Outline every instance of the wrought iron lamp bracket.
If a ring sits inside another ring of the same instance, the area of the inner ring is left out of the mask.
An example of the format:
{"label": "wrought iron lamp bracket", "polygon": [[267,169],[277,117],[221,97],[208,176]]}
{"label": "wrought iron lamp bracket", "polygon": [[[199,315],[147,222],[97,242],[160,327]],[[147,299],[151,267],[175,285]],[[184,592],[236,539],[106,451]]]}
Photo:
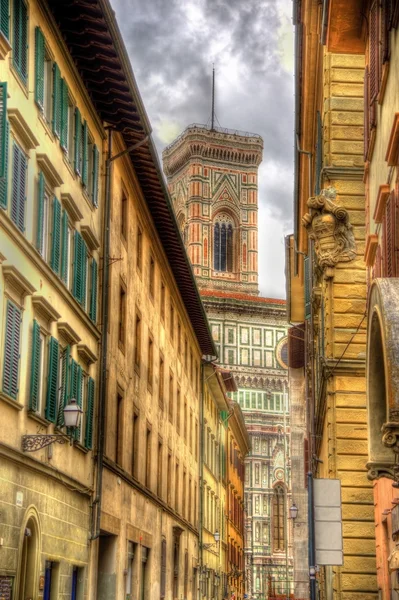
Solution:
{"label": "wrought iron lamp bracket", "polygon": [[31,435],[22,435],[22,452],[34,452],[44,448],[56,442],[60,444],[64,444],[68,442],[72,445],[73,441],[73,437],[66,434],[35,434]]}

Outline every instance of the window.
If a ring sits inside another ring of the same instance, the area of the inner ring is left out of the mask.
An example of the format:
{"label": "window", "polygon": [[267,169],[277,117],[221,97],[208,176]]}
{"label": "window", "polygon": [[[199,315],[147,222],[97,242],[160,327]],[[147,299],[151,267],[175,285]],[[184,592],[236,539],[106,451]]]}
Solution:
{"label": "window", "polygon": [[195,460],[198,461],[198,421],[196,418],[195,423]]}
{"label": "window", "polygon": [[66,113],[67,129],[67,138],[65,141],[65,145],[68,155],[69,160],[72,161],[74,156],[75,144],[75,138],[73,133],[75,130],[75,107],[72,99],[68,93]]}
{"label": "window", "polygon": [[165,319],[165,285],[163,281],[161,281],[160,301],[160,312],[161,320],[164,321]]}
{"label": "window", "polygon": [[153,340],[151,336],[150,336],[148,340],[148,355],[147,376],[147,381],[148,387],[152,389],[153,383]]}
{"label": "window", "polygon": [[168,505],[171,505],[172,482],[172,456],[170,452],[168,453],[167,474],[167,501]]}
{"label": "window", "polygon": [[147,488],[150,488],[151,478],[151,429],[148,425],[147,427],[146,436],[146,463],[145,480],[145,484]]}
{"label": "window", "polygon": [[180,356],[181,353],[181,325],[180,321],[178,321],[177,332],[177,351]]}
{"label": "window", "polygon": [[43,590],[43,600],[51,600],[59,595],[57,590],[59,577],[58,578],[59,563],[47,560],[46,559],[45,563],[44,589]]}
{"label": "window", "polygon": [[227,272],[233,272],[233,225],[231,220],[226,214],[219,214],[214,225],[213,235],[214,237],[213,244],[214,242],[214,268],[216,271]]}
{"label": "window", "polygon": [[137,478],[138,454],[139,429],[139,413],[135,410],[133,415],[132,434],[132,475]]}
{"label": "window", "polygon": [[28,18],[27,7],[24,0],[14,0],[13,9],[13,43],[12,41],[13,50],[12,54],[13,58],[13,64],[23,83],[27,84],[28,68]]}
{"label": "window", "polygon": [[39,107],[46,121],[50,123],[52,112],[52,77],[53,65],[52,60],[45,42],[45,39],[40,27],[36,27],[35,32],[35,101]]}
{"label": "window", "polygon": [[123,446],[124,412],[124,407],[123,396],[121,392],[117,392],[116,413],[116,417],[115,440],[115,462],[122,466],[123,462]]}
{"label": "window", "polygon": [[183,478],[182,497],[182,509],[181,514],[183,518],[186,518],[186,502],[187,488],[186,490],[187,482],[187,476],[186,471],[184,468],[183,474]]}
{"label": "window", "polygon": [[90,298],[88,310],[90,319],[95,323],[97,319],[97,290],[98,270],[97,261],[93,258],[91,258],[90,267],[90,295],[87,296]]}
{"label": "window", "polygon": [[174,337],[174,307],[172,302],[171,300],[170,307],[170,334],[171,340],[173,343]]}
{"label": "window", "polygon": [[184,425],[183,434],[184,440],[187,444],[187,429],[188,425],[187,416],[188,418],[187,411],[187,401],[185,398],[184,405]]}
{"label": "window", "polygon": [[127,241],[128,235],[127,236],[128,228],[128,200],[127,196],[123,190],[122,193],[121,198],[121,202],[120,219],[121,217],[120,227],[121,235],[125,241]]}
{"label": "window", "polygon": [[118,334],[119,348],[124,352],[125,340],[126,316],[126,291],[124,287],[120,285],[119,300],[119,325]]}
{"label": "window", "polygon": [[135,331],[135,364],[138,369],[140,367],[141,355],[141,318],[139,314],[136,314]]}
{"label": "window", "polygon": [[138,225],[137,229],[136,250],[136,265],[137,267],[141,272],[142,268],[142,262],[143,240],[143,234],[141,229]]}
{"label": "window", "polygon": [[162,355],[160,355],[159,362],[159,406],[162,411],[164,407],[164,376],[165,378],[164,371],[164,360]]}
{"label": "window", "polygon": [[5,333],[4,348],[3,377],[2,388],[3,392],[15,400],[18,394],[19,368],[20,344],[20,339],[22,312],[15,304],[8,300],[6,307],[6,316]]}
{"label": "window", "polygon": [[285,539],[284,506],[284,489],[282,485],[277,485],[274,490],[273,495],[273,551],[284,551],[285,545]]}
{"label": "window", "polygon": [[125,596],[125,600],[132,600],[133,596],[133,577],[134,563],[136,544],[128,540],[127,557],[127,568],[126,583]]}
{"label": "window", "polygon": [[[75,230],[74,235],[73,272],[72,292],[77,301],[84,307],[86,306],[87,274],[87,247],[80,233]],[[57,251],[55,250],[54,268],[56,268]],[[58,247],[53,244],[54,248]]]}
{"label": "window", "polygon": [[38,178],[37,212],[36,231],[36,248],[44,259],[44,260],[48,260],[49,222],[50,204],[49,191],[46,188],[44,176],[42,172],[40,172]]}
{"label": "window", "polygon": [[155,281],[155,262],[153,257],[150,253],[149,274],[149,292],[150,296],[153,300],[154,297]]}
{"label": "window", "polygon": [[177,513],[179,509],[179,493],[180,495],[181,491],[179,488],[179,465],[176,461],[175,470],[175,483],[174,481],[175,489],[175,497],[174,506]]}
{"label": "window", "polygon": [[172,424],[173,420],[173,413],[174,393],[174,381],[173,374],[170,374],[169,381],[169,420]]}
{"label": "window", "polygon": [[162,494],[163,472],[163,446],[162,441],[160,438],[158,441],[158,460],[157,467],[158,471],[157,476],[157,493],[158,497],[162,498]]}
{"label": "window", "polygon": [[41,330],[39,323],[34,319],[32,330],[31,361],[30,387],[29,402],[29,410],[38,414],[42,414],[44,409],[45,400],[44,399],[46,378],[45,374],[46,346],[46,336]]}
{"label": "window", "polygon": [[177,392],[176,413],[176,430],[178,434],[180,434],[181,416],[181,394],[180,387],[177,387]]}
{"label": "window", "polygon": [[166,539],[163,538],[161,544],[161,570],[160,593],[160,600],[164,600],[166,595],[166,572],[167,568],[166,547]]}
{"label": "window", "polygon": [[27,173],[28,164],[27,159],[25,154],[18,144],[14,141],[13,146],[12,184],[11,209],[11,219],[20,231],[24,233],[25,229],[26,191]]}

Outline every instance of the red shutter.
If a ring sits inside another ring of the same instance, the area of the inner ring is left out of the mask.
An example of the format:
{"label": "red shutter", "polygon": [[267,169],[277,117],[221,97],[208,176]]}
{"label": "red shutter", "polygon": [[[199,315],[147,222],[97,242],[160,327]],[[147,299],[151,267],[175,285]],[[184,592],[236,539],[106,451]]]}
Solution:
{"label": "red shutter", "polygon": [[373,270],[373,279],[381,277],[381,270],[382,272],[381,265],[382,255],[381,251],[381,247],[379,244],[376,252]]}
{"label": "red shutter", "polygon": [[369,81],[370,107],[376,99],[379,89],[379,72],[380,68],[379,53],[379,0],[374,0],[374,1],[370,9],[369,18]]}
{"label": "red shutter", "polygon": [[387,201],[386,206],[383,227],[384,227],[383,232],[384,237],[383,242],[383,275],[386,277],[395,277],[397,272],[397,252],[396,248],[397,244],[397,228],[396,223],[397,217],[396,212],[396,201],[394,192],[391,192]]}
{"label": "red shutter", "polygon": [[369,108],[369,70],[367,65],[365,69],[364,80],[364,160],[368,160],[367,159],[370,137],[370,122],[369,117],[370,119]]}

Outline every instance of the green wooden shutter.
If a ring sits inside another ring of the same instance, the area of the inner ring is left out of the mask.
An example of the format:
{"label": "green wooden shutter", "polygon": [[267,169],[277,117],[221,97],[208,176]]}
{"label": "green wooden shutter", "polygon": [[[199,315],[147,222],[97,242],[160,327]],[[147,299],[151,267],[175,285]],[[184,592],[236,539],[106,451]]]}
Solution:
{"label": "green wooden shutter", "polygon": [[61,130],[61,105],[62,99],[61,80],[60,71],[58,66],[55,62],[53,65],[53,92],[52,123],[53,131],[56,136],[60,138]]}
{"label": "green wooden shutter", "polygon": [[3,209],[7,209],[8,201],[8,175],[9,141],[9,124],[7,121],[6,126],[5,139],[4,162],[4,176],[0,180],[0,205]]}
{"label": "green wooden shutter", "polygon": [[27,8],[24,0],[14,0],[13,11],[14,20],[13,25],[14,38],[13,41],[13,59],[14,67],[25,84],[27,80],[28,64],[27,55],[28,45]]}
{"label": "green wooden shutter", "polygon": [[61,206],[59,200],[54,196],[53,203],[53,208],[52,231],[52,243],[50,265],[54,272],[58,274],[60,273],[61,242]]}
{"label": "green wooden shutter", "polygon": [[309,319],[311,315],[311,264],[309,256],[304,256],[304,283],[305,305],[305,319]]}
{"label": "green wooden shutter", "polygon": [[67,403],[68,403],[70,390],[70,346],[68,345],[63,351],[62,355],[61,378],[61,383],[58,403],[57,422],[57,427],[62,427],[64,424],[64,412],[63,410]]}
{"label": "green wooden shutter", "polygon": [[29,409],[36,412],[38,410],[40,382],[39,380],[40,374],[41,355],[40,336],[40,326],[36,320],[33,321],[32,340],[31,367],[30,389],[29,404]]}
{"label": "green wooden shutter", "polygon": [[39,252],[42,253],[43,245],[43,228],[44,204],[45,186],[45,182],[44,177],[42,172],[40,172],[38,178],[38,192],[37,215],[37,224],[36,243],[36,247]]}
{"label": "green wooden shutter", "polygon": [[81,162],[82,158],[81,153],[81,137],[82,133],[81,116],[79,109],[75,107],[75,126],[74,155],[74,165],[75,171],[80,177],[81,173]]}
{"label": "green wooden shutter", "polygon": [[20,350],[20,334],[22,313],[18,307],[8,300],[6,310],[5,343],[4,352],[3,375],[3,392],[9,396],[15,399],[17,398],[18,390],[19,366]]}
{"label": "green wooden shutter", "polygon": [[75,298],[80,302],[82,295],[82,248],[83,240],[79,232],[75,230],[74,239],[74,254],[73,277],[73,287],[72,291]]}
{"label": "green wooden shutter", "polygon": [[26,193],[27,164],[27,160],[25,155],[18,145],[14,143],[13,148],[13,170],[12,174],[13,178],[12,191],[11,218],[22,233],[25,229],[25,215]]}
{"label": "green wooden shutter", "polygon": [[68,119],[69,95],[68,87],[64,78],[61,81],[61,133],[60,142],[63,149],[67,152],[68,146],[68,137],[69,133],[68,128],[69,124]]}
{"label": "green wooden shutter", "polygon": [[83,185],[87,187],[88,181],[88,129],[86,119],[82,126],[82,173],[81,173]]}
{"label": "green wooden shutter", "polygon": [[[80,366],[76,361],[72,359],[71,361],[70,378],[70,399],[74,398],[77,402],[78,406],[82,407],[82,370]],[[80,439],[80,432],[81,428],[80,427],[76,430],[74,435],[75,439]]]}
{"label": "green wooden shutter", "polygon": [[8,144],[7,135],[7,82],[1,82],[0,85],[0,178],[5,177],[6,159],[6,152]]}
{"label": "green wooden shutter", "polygon": [[44,106],[44,78],[45,56],[45,39],[40,27],[36,27],[35,32],[35,101],[42,110]]}
{"label": "green wooden shutter", "polygon": [[57,407],[58,387],[59,354],[59,346],[58,342],[55,338],[51,337],[49,341],[49,347],[48,351],[49,355],[48,366],[47,391],[46,398],[46,404],[45,415],[46,419],[54,423],[56,420]]}
{"label": "green wooden shutter", "polygon": [[87,386],[87,406],[86,419],[85,442],[85,447],[88,449],[92,449],[93,427],[94,406],[95,388],[95,383],[93,379],[89,376]]}
{"label": "green wooden shutter", "polygon": [[99,151],[96,145],[94,143],[93,148],[93,161],[92,184],[92,202],[95,207],[99,206],[98,205],[98,183],[99,177]]}
{"label": "green wooden shutter", "polygon": [[80,302],[85,309],[86,303],[87,278],[87,247],[84,241],[82,241],[81,248],[81,255],[82,275],[81,277],[82,281],[81,294],[80,298]]}
{"label": "green wooden shutter", "polygon": [[61,231],[61,277],[63,282],[67,285],[68,275],[69,258],[68,237],[68,216],[66,210],[63,210],[62,216]]}
{"label": "green wooden shutter", "polygon": [[98,268],[96,260],[93,258],[91,262],[91,292],[90,299],[89,316],[92,321],[96,324],[97,314],[97,288]]}
{"label": "green wooden shutter", "polygon": [[9,0],[0,0],[0,30],[9,41]]}

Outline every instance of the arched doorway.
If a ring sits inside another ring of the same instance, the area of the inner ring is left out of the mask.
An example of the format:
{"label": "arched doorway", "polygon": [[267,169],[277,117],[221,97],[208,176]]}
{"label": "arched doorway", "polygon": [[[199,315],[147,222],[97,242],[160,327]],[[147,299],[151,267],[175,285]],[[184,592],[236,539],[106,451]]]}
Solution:
{"label": "arched doorway", "polygon": [[40,566],[40,534],[39,521],[36,509],[30,508],[27,512],[21,528],[19,564],[18,573],[18,583],[16,593],[17,600],[27,600],[32,598],[36,598],[38,589],[38,578]]}

